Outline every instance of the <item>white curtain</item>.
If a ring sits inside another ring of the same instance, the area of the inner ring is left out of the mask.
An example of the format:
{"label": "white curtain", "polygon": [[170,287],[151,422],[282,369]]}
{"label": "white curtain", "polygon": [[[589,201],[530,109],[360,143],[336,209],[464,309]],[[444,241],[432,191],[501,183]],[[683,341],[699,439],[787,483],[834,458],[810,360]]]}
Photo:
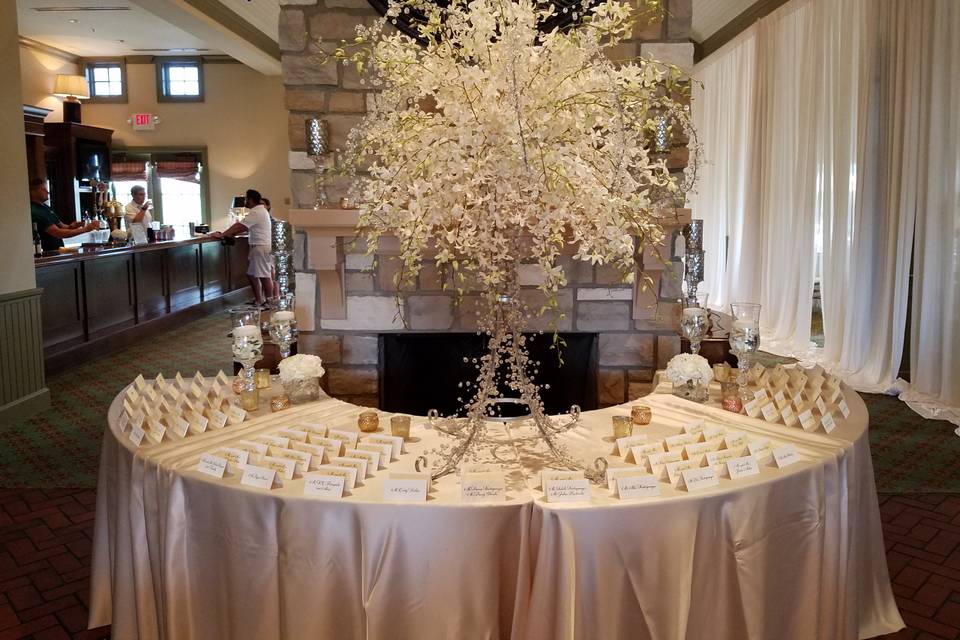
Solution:
{"label": "white curtain", "polygon": [[[960,65],[955,54],[960,32],[956,24],[960,3],[950,0],[792,0],[696,67],[694,74],[704,87],[694,92],[693,113],[704,147],[706,168],[690,207],[705,220],[706,280],[703,287],[712,293],[711,307],[724,308],[735,299],[761,302],[762,349],[821,362],[861,391],[884,392],[904,388],[898,377],[906,328],[909,274],[915,220],[918,226],[912,345],[915,401],[960,404],[958,305],[957,187],[960,182],[957,90]],[[821,286],[825,342],[823,350],[810,348],[810,319],[818,227],[822,244]]]}
{"label": "white curtain", "polygon": [[[910,153],[906,154],[904,171],[914,189],[911,195],[916,204],[916,226],[910,355],[911,388],[900,396],[924,417],[944,419],[960,426],[960,4],[954,0],[924,0],[911,5],[910,28],[906,35],[904,70],[914,84],[917,128],[909,141]],[[906,16],[888,14],[889,20],[905,20]]]}

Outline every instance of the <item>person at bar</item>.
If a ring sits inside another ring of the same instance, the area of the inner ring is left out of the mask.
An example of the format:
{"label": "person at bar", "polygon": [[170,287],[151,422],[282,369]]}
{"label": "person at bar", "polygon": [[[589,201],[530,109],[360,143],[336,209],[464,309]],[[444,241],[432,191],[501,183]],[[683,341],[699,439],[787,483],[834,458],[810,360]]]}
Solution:
{"label": "person at bar", "polygon": [[144,229],[150,227],[152,220],[152,203],[146,200],[146,192],[144,187],[140,185],[136,185],[132,187],[130,192],[132,200],[125,207],[125,212],[124,217],[128,230],[132,224],[141,224]]}
{"label": "person at bar", "polygon": [[273,289],[271,255],[271,238],[272,226],[271,217],[263,203],[263,199],[260,193],[252,188],[245,193],[245,206],[249,210],[243,220],[236,222],[223,232],[216,231],[210,235],[215,238],[233,237],[247,231],[249,250],[247,275],[254,295],[254,303],[261,306],[265,305],[267,300],[273,296]]}
{"label": "person at bar", "polygon": [[45,180],[36,177],[29,182],[29,189],[31,204],[31,221],[36,224],[40,238],[42,251],[55,251],[64,246],[64,239],[84,234],[98,228],[98,223],[92,221],[85,224],[80,221],[64,224],[56,212],[46,204],[49,196]]}

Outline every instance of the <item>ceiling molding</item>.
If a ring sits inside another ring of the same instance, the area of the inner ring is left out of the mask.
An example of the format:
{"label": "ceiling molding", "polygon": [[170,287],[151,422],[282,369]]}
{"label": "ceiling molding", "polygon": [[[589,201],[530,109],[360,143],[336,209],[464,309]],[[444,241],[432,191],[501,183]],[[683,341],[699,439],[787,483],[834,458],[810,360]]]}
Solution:
{"label": "ceiling molding", "polygon": [[732,20],[716,31],[702,42],[699,47],[695,47],[695,61],[698,62],[719,49],[728,42],[759,20],[785,4],[789,0],[758,0]]}
{"label": "ceiling molding", "polygon": [[163,20],[192,35],[215,50],[221,51],[242,63],[266,75],[281,75],[279,44],[217,0],[130,0],[136,5]]}
{"label": "ceiling molding", "polygon": [[80,58],[74,54],[23,36],[18,37],[20,46],[38,51],[76,64],[80,64]]}

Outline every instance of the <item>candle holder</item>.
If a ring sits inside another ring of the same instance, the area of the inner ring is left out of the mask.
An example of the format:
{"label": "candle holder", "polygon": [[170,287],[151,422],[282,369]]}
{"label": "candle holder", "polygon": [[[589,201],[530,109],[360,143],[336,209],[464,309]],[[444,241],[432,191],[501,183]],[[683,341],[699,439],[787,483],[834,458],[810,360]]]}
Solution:
{"label": "candle holder", "polygon": [[306,143],[308,156],[313,160],[315,168],[315,177],[314,182],[315,196],[314,209],[317,210],[326,207],[328,200],[326,189],[324,155],[329,152],[329,124],[326,120],[318,118],[310,118],[305,121]]}
{"label": "candle holder", "polygon": [[361,432],[369,433],[378,431],[379,425],[379,417],[376,411],[362,411],[358,417],[358,427]]}
{"label": "candle holder", "polygon": [[391,432],[393,436],[401,437],[405,440],[408,440],[410,436],[410,426],[411,420],[410,416],[404,415],[395,415],[390,418]]}
{"label": "candle holder", "polygon": [[[263,342],[260,324],[260,308],[253,306],[242,306],[230,310],[232,326],[233,343],[232,348],[234,360],[240,363],[243,368],[241,374],[243,381],[241,389],[241,404],[245,410],[254,410],[258,401],[258,396],[256,384],[254,377],[254,364],[261,359]],[[252,402],[253,408],[248,407]]]}
{"label": "candle holder", "polygon": [[649,425],[652,420],[652,411],[650,407],[645,405],[636,405],[631,408],[631,419],[633,424],[642,426]]}
{"label": "candle holder", "polygon": [[616,439],[627,437],[632,434],[632,420],[631,416],[626,416],[616,415],[612,417],[612,428],[613,438]]}
{"label": "candle holder", "polygon": [[747,372],[752,355],[760,348],[759,320],[761,304],[737,302],[731,304],[731,314],[733,318],[733,322],[729,335],[729,342],[732,352],[738,357],[738,369],[737,382],[741,399],[744,403],[750,399],[747,387]]}
{"label": "candle holder", "polygon": [[296,320],[294,311],[295,303],[292,293],[278,299],[276,303],[276,308],[271,315],[269,326],[270,336],[274,344],[278,345],[281,357],[285,358],[290,356],[292,344],[296,342],[297,336]]}

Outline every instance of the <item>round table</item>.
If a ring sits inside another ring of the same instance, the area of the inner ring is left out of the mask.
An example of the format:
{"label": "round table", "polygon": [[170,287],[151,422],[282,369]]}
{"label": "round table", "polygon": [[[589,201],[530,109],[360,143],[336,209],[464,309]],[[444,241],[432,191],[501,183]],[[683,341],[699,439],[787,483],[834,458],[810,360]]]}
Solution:
{"label": "round table", "polygon": [[[508,448],[507,500],[494,504],[461,504],[459,478],[450,475],[435,483],[426,503],[384,503],[382,486],[389,471],[412,471],[416,455],[437,445],[441,436],[416,417],[408,452],[341,499],[306,497],[299,476],[267,491],[241,485],[236,471],[219,480],[196,470],[200,455],[307,421],[355,431],[359,407],[329,398],[276,413],[261,409],[241,424],[156,444],[134,445],[120,429],[121,393],[110,407],[99,472],[90,611],[90,627],[111,624],[117,638],[196,638],[545,639],[820,639],[867,638],[903,628],[890,588],[867,435],[868,415],[860,397],[845,387],[851,414],[829,435],[764,422],[659,393],[642,400],[653,408],[654,424],[641,428],[651,440],[679,433],[686,422],[697,419],[797,448],[800,461],[782,469],[763,463],[759,474],[693,493],[661,482],[662,496],[622,501],[595,485],[589,503],[548,503],[538,484],[544,457],[520,446]],[[609,438],[611,415],[629,415],[630,404],[583,413],[580,425],[563,436],[568,448],[586,462],[602,455],[622,466]]]}

